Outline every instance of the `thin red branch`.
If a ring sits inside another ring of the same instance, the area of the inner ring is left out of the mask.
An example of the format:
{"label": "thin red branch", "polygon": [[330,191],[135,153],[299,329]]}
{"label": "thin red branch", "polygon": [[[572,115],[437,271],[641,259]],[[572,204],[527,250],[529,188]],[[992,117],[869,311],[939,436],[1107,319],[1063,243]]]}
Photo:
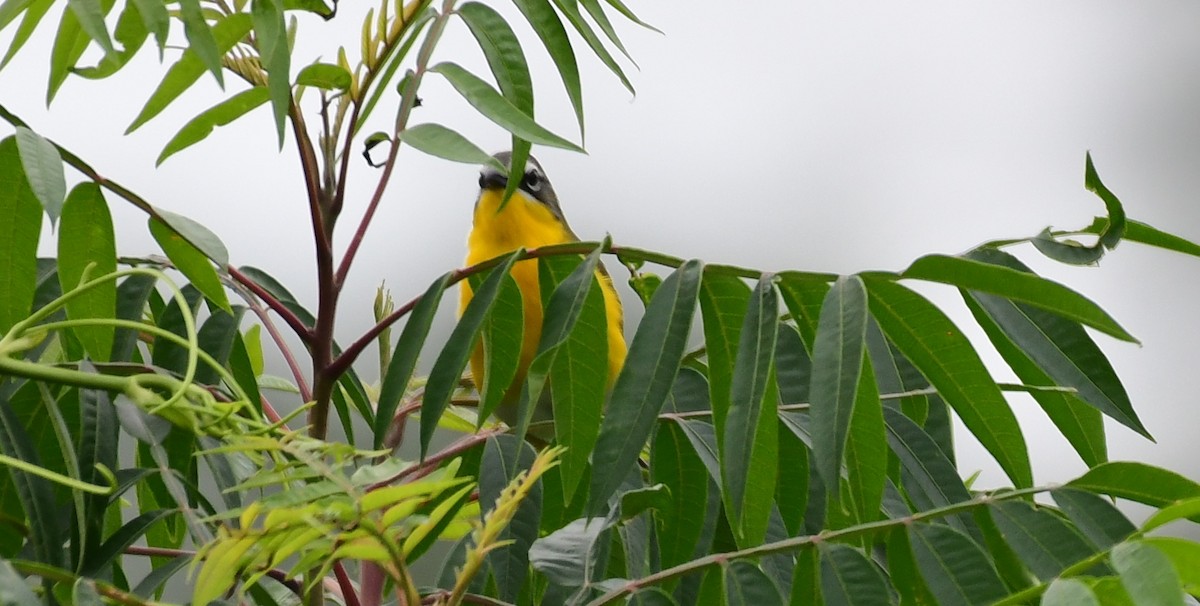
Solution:
{"label": "thin red branch", "polygon": [[226,269],[232,278],[249,290],[284,320],[298,337],[305,343],[310,343],[313,337],[312,330],[293,312],[284,304],[263,287],[232,265],[227,265]]}

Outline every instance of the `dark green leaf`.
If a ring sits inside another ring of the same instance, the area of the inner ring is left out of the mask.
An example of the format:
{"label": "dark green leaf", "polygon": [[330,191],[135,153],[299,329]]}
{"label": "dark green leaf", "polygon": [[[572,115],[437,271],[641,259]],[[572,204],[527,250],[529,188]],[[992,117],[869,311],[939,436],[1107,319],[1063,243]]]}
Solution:
{"label": "dark green leaf", "polygon": [[901,274],[904,278],[925,280],[950,284],[967,290],[976,291],[1031,305],[1084,324],[1119,339],[1136,343],[1136,339],[1126,331],[1106,312],[1087,298],[1071,289],[1030,272],[1005,253],[991,249],[976,250],[965,258],[942,255],[928,255],[917,260]]}
{"label": "dark green leaf", "polygon": [[574,110],[582,139],[584,132],[584,126],[582,92],[579,71],[573,47],[560,19],[548,0],[513,0],[542,41],[556,67],[564,86],[566,92]]}
{"label": "dark green leaf", "polygon": [[908,535],[918,567],[930,591],[940,604],[981,604],[990,603],[1004,596],[1007,592],[991,563],[979,546],[966,536],[948,526],[937,524],[914,523],[908,527]]}
{"label": "dark green leaf", "polygon": [[705,272],[701,283],[699,299],[703,323],[708,370],[707,374],[710,390],[710,398],[713,415],[713,423],[720,435],[725,435],[725,418],[728,412],[732,390],[733,374],[740,333],[750,298],[750,288],[738,278],[713,272]]}
{"label": "dark green leaf", "polygon": [[1066,567],[1093,555],[1095,551],[1078,531],[1058,516],[1023,501],[1006,501],[990,506],[995,523],[1009,544],[1029,569],[1045,583],[1059,575]]}
{"label": "dark green leaf", "polygon": [[0,142],[0,199],[6,202],[0,205],[0,268],[4,268],[0,273],[0,334],[6,334],[15,323],[30,315],[37,284],[37,250],[42,224],[42,208],[25,179],[15,137],[9,137]]}
{"label": "dark green leaf", "polygon": [[[34,474],[9,467],[9,472],[28,525],[27,546],[32,546],[32,552],[37,561],[54,566],[65,566],[66,561],[63,545],[63,536],[59,522],[62,517],[62,512],[55,502],[53,486],[50,481]],[[33,465],[41,466],[41,461],[34,443],[22,425],[8,398],[0,398],[0,453]],[[3,582],[0,587],[9,586]]]}
{"label": "dark green leaf", "polygon": [[1018,488],[1032,486],[1032,474],[1025,442],[1019,426],[1007,402],[971,344],[943,312],[915,292],[888,280],[866,279],[871,311],[886,335],[915,366],[925,375],[957,413],[967,427],[996,459]]}
{"label": "dark green leaf", "polygon": [[[125,131],[128,134],[156,116],[180,95],[194,84],[204,72],[206,64],[199,55],[196,47],[189,47],[168,71],[139,114]],[[219,58],[252,30],[252,20],[250,14],[238,13],[220,20],[212,27],[211,34],[216,41],[218,68],[216,74],[220,75]],[[201,24],[207,31],[207,24]],[[195,3],[199,0],[188,0]]]}
{"label": "dark green leaf", "polygon": [[296,78],[296,86],[310,86],[326,90],[345,90],[349,88],[352,80],[350,73],[344,68],[335,64],[321,63],[313,63],[301,69]]}
{"label": "dark green leaf", "polygon": [[[106,469],[110,473],[117,468],[119,427],[116,412],[106,391],[81,389],[78,398],[81,422],[81,431],[78,444],[78,467],[80,480],[92,484],[103,485],[107,483],[106,475],[99,468]],[[100,542],[108,500],[107,495],[88,495],[84,500],[84,519],[77,521],[84,526],[82,532],[86,539],[83,548],[86,557],[92,557]],[[85,360],[80,366],[81,371],[95,373],[95,368]]]}
{"label": "dark green leaf", "polygon": [[400,135],[401,140],[416,149],[430,155],[452,161],[477,165],[486,164],[505,169],[496,159],[455,131],[438,124],[426,123],[408,127]]}
{"label": "dark green leaf", "polygon": [[252,20],[261,63],[267,74],[267,84],[275,121],[278,143],[281,147],[284,140],[285,124],[292,101],[290,78],[290,66],[291,56],[282,0],[252,0]]}
{"label": "dark green leaf", "polygon": [[[116,271],[116,251],[111,216],[100,187],[94,183],[86,182],[78,185],[71,191],[64,205],[58,245],[59,279],[64,293],[79,286],[85,275],[91,280]],[[90,318],[113,318],[115,314],[117,286],[112,280],[95,285],[66,303],[68,317],[72,320]],[[93,360],[108,361],[112,351],[115,330],[110,326],[74,326],[73,332]]]}
{"label": "dark green leaf", "polygon": [[633,61],[632,57],[624,46],[598,0],[576,0],[581,4],[608,39],[628,60]]}
{"label": "dark green leaf", "polygon": [[83,568],[83,574],[88,576],[99,575],[104,567],[113,563],[115,559],[124,553],[126,549],[145,535],[150,526],[171,515],[176,514],[175,510],[157,510],[143,513],[126,523],[118,530],[110,536],[98,550],[90,555]]}
{"label": "dark green leaf", "polygon": [[808,448],[785,424],[782,426],[778,425],[778,436],[779,472],[776,488],[775,501],[788,536],[802,535],[804,519],[807,509],[810,479],[810,470]]}
{"label": "dark green leaf", "polygon": [[215,29],[210,29],[202,11],[199,0],[180,0],[180,17],[184,26],[184,31],[189,43],[188,50],[194,52],[201,63],[214,77],[220,86],[224,86],[221,62],[221,57],[228,49],[219,45]]}
{"label": "dark green leaf", "polygon": [[449,62],[444,62],[431,67],[430,71],[443,75],[460,94],[484,116],[513,134],[530,142],[569,150],[583,152],[582,148],[552,133],[539,125],[530,117],[506,99],[490,85],[456,64]]}
{"label": "dark green leaf", "polygon": [[397,406],[407,387],[449,279],[450,274],[445,274],[432,283],[415,306],[406,323],[383,379],[378,399],[374,423],[374,448],[381,448],[390,429]]}
{"label": "dark green leaf", "polygon": [[1113,504],[1110,500],[1092,493],[1066,488],[1059,488],[1051,493],[1056,503],[1078,529],[1095,545],[1101,549],[1108,549],[1127,538],[1135,532],[1136,528]]}
{"label": "dark green leaf", "polygon": [[1046,256],[1062,263],[1077,265],[1091,265],[1097,263],[1104,253],[1104,248],[1099,244],[1092,246],[1086,246],[1073,240],[1059,241],[1051,233],[1049,229],[1045,229],[1032,239],[1031,243]]}
{"label": "dark green leaf", "polygon": [[[505,601],[515,602],[526,579],[530,563],[531,547],[537,538],[542,505],[542,488],[539,482],[520,504],[517,513],[502,534],[501,540],[512,541],[507,545],[497,548],[488,553],[487,560],[499,589],[498,596]],[[532,447],[511,435],[501,434],[487,439],[481,464],[479,487],[479,500],[484,516],[492,508],[511,478],[515,477],[520,471],[529,469],[535,457]]]}
{"label": "dark green leaf", "polygon": [[[198,343],[202,350],[209,354],[219,365],[225,365],[233,348],[233,344],[239,337],[238,329],[245,307],[239,306],[233,308],[228,312],[215,308],[211,314],[203,323],[198,332]],[[217,371],[205,364],[201,364],[197,369],[195,379],[199,383],[209,385],[215,385],[220,383],[221,379]]]}
{"label": "dark green leaf", "polygon": [[813,450],[815,465],[832,499],[837,500],[844,455],[863,365],[867,318],[866,294],[861,279],[853,276],[840,278],[828,292],[823,303],[813,351],[812,383],[810,389],[811,408],[810,413],[813,424]]}
{"label": "dark green leaf", "polygon": [[877,567],[859,550],[846,545],[832,543],[821,545],[820,553],[821,583],[821,592],[826,606],[872,606],[891,602],[886,582]]}
{"label": "dark green leaf", "polygon": [[28,128],[18,126],[15,130],[16,145],[19,151],[21,164],[24,169],[24,176],[30,189],[42,205],[53,224],[61,214],[66,193],[66,186],[62,161],[57,149],[53,144]]}
{"label": "dark green leaf", "polygon": [[[1124,239],[1194,256],[1200,256],[1200,245],[1178,236],[1163,231],[1141,222],[1130,220],[1126,222],[1126,230],[1124,234]],[[1107,220],[1103,220],[1106,225]]]}
{"label": "dark green leaf", "polygon": [[[805,404],[809,402],[809,389],[811,380],[812,362],[806,347],[797,330],[787,323],[781,323],[777,340],[776,359],[776,372],[782,404]],[[712,371],[710,351],[710,376]]]}
{"label": "dark green leaf", "polygon": [[703,264],[694,260],[685,263],[665,280],[652,299],[641,324],[633,339],[626,362],[616,381],[592,458],[593,469],[588,512],[599,512],[636,462],[643,446],[652,432],[658,415],[675,379],[685,350],[696,303]]}
{"label": "dark green leaf", "polygon": [[190,218],[161,209],[156,208],[155,211],[163,222],[217,265],[218,268],[224,268],[228,263],[228,253],[224,244],[214,233],[204,226]]}
{"label": "dark green leaf", "polygon": [[[883,408],[883,414],[886,421],[888,444],[900,461],[905,492],[918,510],[928,510],[970,500],[971,496],[958,474],[953,464],[946,458],[932,438],[918,425],[899,411],[892,408]],[[947,522],[959,530],[971,534],[978,534],[966,514],[946,517]]]}
{"label": "dark green leaf", "polygon": [[481,385],[478,377],[474,377],[479,395],[479,421],[480,425],[496,411],[502,400],[509,391],[521,361],[521,352],[524,339],[523,299],[521,290],[512,275],[504,278],[496,299],[484,320],[481,337],[484,360],[484,372]]}
{"label": "dark green leaf", "polygon": [[268,88],[262,86],[257,86],[243,91],[199,114],[182,127],[163,148],[156,161],[156,165],[160,165],[168,158],[178,152],[202,141],[209,136],[216,127],[227,125],[267,102],[269,98]]}
{"label": "dark green leaf", "polygon": [[176,268],[210,301],[227,312],[231,313],[232,309],[220,279],[212,264],[204,254],[167,225],[152,216],[149,220],[150,232]]}
{"label": "dark green leaf", "polygon": [[1109,249],[1115,248],[1123,236],[1126,229],[1126,216],[1122,205],[1116,196],[1102,183],[1096,170],[1089,151],[1086,155],[1085,170],[1085,188],[1100,197],[1105,204],[1108,215],[1108,226],[1100,235],[1099,243]]}
{"label": "dark green leaf", "polygon": [[670,491],[670,504],[656,512],[658,545],[662,566],[666,568],[689,561],[693,556],[704,525],[704,511],[696,504],[706,502],[710,481],[702,462],[689,442],[681,426],[673,422],[660,423],[653,444],[650,462],[651,481],[665,485]]}
{"label": "dark green leaf", "polygon": [[1153,604],[1157,606],[1182,606],[1185,602],[1184,594],[1180,587],[1180,579],[1168,557],[1149,544],[1139,541],[1133,541],[1115,546],[1112,551],[1111,558],[1113,566],[1119,574],[1121,582],[1134,602],[1138,604]]}
{"label": "dark green leaf", "polygon": [[826,296],[831,287],[830,282],[839,279],[837,275],[828,281],[813,280],[791,272],[781,272],[780,276],[779,289],[786,306],[806,346],[811,351],[815,343],[821,310]]}
{"label": "dark green leaf", "polygon": [[724,570],[725,599],[728,606],[783,606],[783,601],[776,586],[766,574],[755,564],[747,560],[735,560],[728,563]]}
{"label": "dark green leaf", "polygon": [[802,548],[797,554],[796,563],[792,580],[792,592],[790,606],[809,606],[825,603],[821,594],[819,555],[818,550],[812,547]]}
{"label": "dark green leaf", "polygon": [[869,359],[864,358],[846,442],[845,463],[852,512],[859,523],[874,521],[879,517],[887,473],[888,457],[886,436],[882,414],[882,405],[876,387],[876,383]]}
{"label": "dark green leaf", "polygon": [[758,282],[751,296],[742,327],[732,377],[732,394],[722,442],[722,482],[726,506],[739,546],[747,547],[761,543],[766,533],[775,486],[778,445],[777,412],[778,390],[773,371],[778,325],[778,298],[773,285],[774,278],[768,274]]}
{"label": "dark green leaf", "polygon": [[1161,507],[1176,501],[1200,496],[1200,484],[1171,471],[1138,462],[1111,462],[1093,468],[1082,476],[1068,483],[1067,486],[1087,491],[1131,500],[1156,507]]}
{"label": "dark green leaf", "polygon": [[1053,580],[1043,596],[1041,602],[1042,606],[1100,606],[1100,603],[1088,585],[1076,579],[1066,578]]}
{"label": "dark green leaf", "polygon": [[421,409],[420,428],[421,458],[426,456],[430,440],[468,361],[486,314],[497,296],[502,281],[518,258],[520,250],[505,258],[503,262],[493,269],[467,305],[446,346],[439,355],[431,371]]}
{"label": "dark green leaf", "polygon": [[529,116],[533,116],[533,88],[528,66],[518,39],[504,18],[492,8],[477,2],[469,2],[459,6],[456,12],[464,21],[480,46],[502,94],[516,107]]}
{"label": "dark green leaf", "polygon": [[605,47],[603,43],[584,19],[578,8],[577,0],[554,0],[554,3],[589,46],[597,57],[622,83],[630,93],[635,93],[634,88],[621,68]]}

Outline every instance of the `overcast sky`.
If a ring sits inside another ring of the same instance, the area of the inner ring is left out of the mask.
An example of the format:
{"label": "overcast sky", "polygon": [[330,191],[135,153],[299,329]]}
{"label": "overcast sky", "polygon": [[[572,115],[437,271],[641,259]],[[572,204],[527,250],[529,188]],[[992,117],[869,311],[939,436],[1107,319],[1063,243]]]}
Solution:
{"label": "overcast sky", "polygon": [[[900,269],[923,253],[959,253],[985,240],[1034,235],[1044,227],[1081,228],[1104,206],[1083,188],[1084,154],[1090,149],[1103,181],[1123,200],[1130,217],[1200,241],[1200,213],[1195,209],[1200,167],[1200,3],[1179,1],[941,2],[627,2],[665,36],[626,25],[619,28],[640,69],[628,67],[638,95],[632,97],[581,47],[589,155],[535,148],[578,234],[690,257],[773,270],[804,269],[847,273],[867,269]],[[315,301],[307,212],[292,146],[279,153],[265,110],[170,159],[157,172],[152,165],[161,147],[186,120],[223,97],[210,78],[133,136],[121,136],[162,73],[152,50],[112,82],[69,80],[47,114],[44,99],[50,32],[45,30],[0,77],[0,100],[34,126],[162,208],[189,215],[222,236],[236,264],[253,264],[275,274],[308,304]],[[1198,260],[1125,243],[1097,268],[1070,268],[1043,261],[1028,245],[1014,251],[1027,263],[1095,299],[1144,343],[1140,348],[1099,336],[1157,445],[1111,423],[1110,458],[1144,460],[1200,477],[1195,438]],[[347,340],[368,326],[374,287],[384,279],[401,301],[420,292],[437,274],[461,264],[478,169],[436,160],[406,150],[347,287],[338,334]],[[1032,450],[1037,482],[1067,480],[1085,468],[1030,398],[1012,396]],[[454,127],[490,151],[507,147],[507,135],[477,116],[436,76],[428,77],[414,122],[437,121]],[[539,121],[577,141],[573,115],[545,53],[527,29],[517,24],[534,71]],[[343,1],[344,23],[301,19],[300,57],[333,56],[337,39],[356,49],[359,21]],[[155,253],[140,212],[113,200],[120,253]],[[434,60],[454,60],[482,74],[487,69],[466,28],[456,21],[450,28]],[[358,164],[338,242],[344,247],[378,173]],[[961,472],[984,471],[978,487],[1005,484],[997,466],[960,430]],[[971,336],[980,336],[953,290],[925,288]],[[986,344],[983,348],[999,379],[1011,376]],[[441,325],[453,321],[447,304]]]}

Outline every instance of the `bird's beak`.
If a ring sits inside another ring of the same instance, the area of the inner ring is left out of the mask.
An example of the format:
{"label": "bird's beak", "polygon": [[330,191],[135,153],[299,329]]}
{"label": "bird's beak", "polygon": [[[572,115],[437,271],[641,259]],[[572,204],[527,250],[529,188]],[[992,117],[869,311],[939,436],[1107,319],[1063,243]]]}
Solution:
{"label": "bird's beak", "polygon": [[504,190],[507,186],[508,179],[507,174],[491,168],[487,168],[480,172],[479,185],[482,190],[495,189]]}

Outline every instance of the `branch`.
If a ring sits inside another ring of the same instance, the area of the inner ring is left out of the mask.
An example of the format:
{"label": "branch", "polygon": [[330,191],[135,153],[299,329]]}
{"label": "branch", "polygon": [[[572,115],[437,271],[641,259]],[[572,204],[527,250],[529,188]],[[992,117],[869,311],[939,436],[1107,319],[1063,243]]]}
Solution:
{"label": "branch", "polygon": [[982,495],[970,500],[901,517],[862,524],[842,529],[822,532],[818,534],[794,537],[737,551],[713,554],[687,562],[629,582],[612,590],[587,605],[600,606],[617,602],[643,588],[736,559],[753,558],[794,551],[809,546],[837,540],[842,541],[913,524],[920,521],[948,516],[994,503],[1057,489],[1057,485],[1042,486],[1010,491],[999,494]]}
{"label": "branch", "polygon": [[235,281],[243,286],[264,302],[271,310],[276,312],[302,341],[307,344],[311,343],[313,336],[312,329],[307,325],[281,301],[252,279],[231,264],[226,266],[226,270]]}

